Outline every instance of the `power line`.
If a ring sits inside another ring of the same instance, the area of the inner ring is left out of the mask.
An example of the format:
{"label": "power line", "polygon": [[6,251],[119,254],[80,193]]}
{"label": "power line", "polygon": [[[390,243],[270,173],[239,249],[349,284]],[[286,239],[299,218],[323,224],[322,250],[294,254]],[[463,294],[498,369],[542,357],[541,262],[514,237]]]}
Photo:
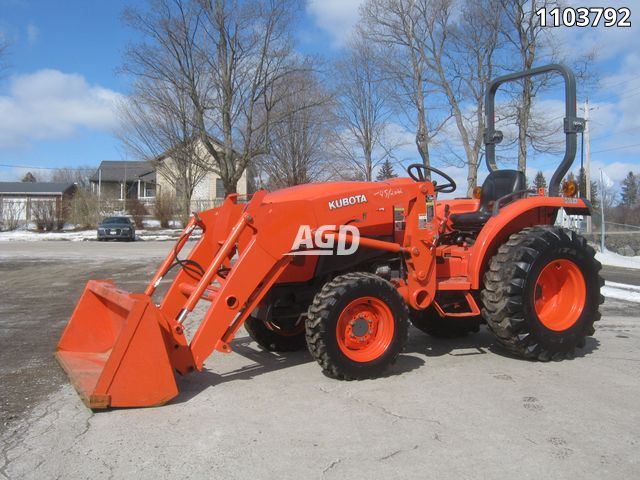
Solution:
{"label": "power line", "polygon": [[601,88],[612,89],[625,84],[633,81],[637,78],[633,77],[626,80],[621,81],[610,85],[606,85],[607,82],[600,82],[599,88],[600,87]]}
{"label": "power line", "polygon": [[635,143],[637,144],[633,144],[610,148],[591,152],[592,154],[608,152],[608,151],[612,151],[624,149],[636,147],[640,146],[640,143]]}
{"label": "power line", "polygon": [[[611,139],[609,138],[614,138],[621,135],[621,134],[633,131],[637,131],[640,130],[640,127],[636,126],[627,128],[620,130],[616,130],[609,134],[603,134],[599,135],[592,139],[592,141],[598,141],[606,138]],[[592,120],[592,123],[596,123],[601,126],[606,127],[605,125],[600,122],[596,122]]]}

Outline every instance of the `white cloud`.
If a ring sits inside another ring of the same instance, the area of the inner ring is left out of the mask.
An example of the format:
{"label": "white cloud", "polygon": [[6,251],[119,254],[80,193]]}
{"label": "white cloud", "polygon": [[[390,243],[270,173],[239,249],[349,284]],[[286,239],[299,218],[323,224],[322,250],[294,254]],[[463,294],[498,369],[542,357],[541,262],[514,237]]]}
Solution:
{"label": "white cloud", "polygon": [[38,28],[35,24],[31,23],[29,23],[26,30],[27,34],[27,39],[29,46],[34,46],[37,41],[39,37],[39,33],[40,33]]}
{"label": "white cloud", "polygon": [[90,85],[82,75],[64,73],[57,70],[41,70],[34,73],[11,77],[8,95],[0,96],[0,147],[24,147],[37,140],[48,139],[67,138],[74,135],[79,129],[85,128],[101,130],[112,130],[117,124],[115,105],[121,94],[99,86]]}
{"label": "white cloud", "polygon": [[608,176],[615,182],[621,182],[627,175],[631,171],[638,172],[639,163],[623,162],[618,161],[606,164],[599,161],[594,161],[592,164],[591,180],[599,180],[599,172],[602,168]]}
{"label": "white cloud", "polygon": [[[631,20],[631,27],[605,27],[602,19],[598,27],[566,27],[554,29],[561,46],[570,57],[577,57],[591,51],[595,51],[599,60],[615,58],[619,54],[629,51],[631,47],[630,43],[638,36],[637,20],[632,16],[640,9],[640,0],[628,0],[624,2],[610,2],[617,8],[623,6],[629,8],[632,13]],[[603,7],[603,2],[599,0],[569,0],[567,4],[575,7]],[[620,5],[614,5],[617,3],[623,3]]]}
{"label": "white cloud", "polygon": [[0,168],[0,181],[9,181],[13,182],[21,180],[27,172],[32,172],[38,181],[46,180],[47,175],[40,172],[44,172],[43,170],[39,170],[20,167],[12,167],[8,168],[2,167],[4,168]]}
{"label": "white cloud", "polygon": [[592,156],[594,161],[611,159],[610,161],[621,157],[636,158],[640,150],[638,143],[638,131],[640,131],[640,119],[637,114],[640,109],[640,54],[630,53],[620,61],[616,72],[612,72],[604,77],[597,88],[596,97],[602,100],[590,104]]}
{"label": "white cloud", "polygon": [[334,46],[342,46],[347,40],[358,20],[359,16],[359,8],[364,0],[310,0],[307,6],[307,12],[312,16],[319,27],[329,33],[333,40]]}

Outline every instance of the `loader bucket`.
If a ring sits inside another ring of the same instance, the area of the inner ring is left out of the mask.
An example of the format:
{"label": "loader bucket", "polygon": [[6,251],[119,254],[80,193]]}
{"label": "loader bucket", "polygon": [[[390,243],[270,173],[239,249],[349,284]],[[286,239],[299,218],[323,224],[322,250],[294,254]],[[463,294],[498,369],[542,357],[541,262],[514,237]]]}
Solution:
{"label": "loader bucket", "polygon": [[156,406],[165,403],[177,395],[178,391],[163,332],[163,315],[147,296],[139,294],[130,294],[117,289],[110,281],[89,281],[61,338],[55,355],[84,402],[91,408]]}

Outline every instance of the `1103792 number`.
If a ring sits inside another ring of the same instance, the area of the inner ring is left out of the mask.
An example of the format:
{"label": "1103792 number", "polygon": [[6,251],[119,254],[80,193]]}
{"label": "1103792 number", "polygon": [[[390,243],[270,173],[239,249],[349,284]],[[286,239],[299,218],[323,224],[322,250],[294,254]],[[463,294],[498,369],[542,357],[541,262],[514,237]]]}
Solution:
{"label": "1103792 number", "polygon": [[625,7],[618,8],[608,7],[565,7],[567,8],[556,7],[549,9],[543,7],[536,11],[536,14],[539,18],[541,27],[597,27],[602,24],[605,27],[631,27],[631,12],[629,8]]}

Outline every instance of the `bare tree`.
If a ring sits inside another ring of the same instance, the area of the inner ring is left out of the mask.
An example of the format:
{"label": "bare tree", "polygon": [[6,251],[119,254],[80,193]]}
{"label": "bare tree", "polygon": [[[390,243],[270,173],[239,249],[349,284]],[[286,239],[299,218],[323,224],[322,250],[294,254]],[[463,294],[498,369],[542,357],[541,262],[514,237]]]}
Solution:
{"label": "bare tree", "polygon": [[487,89],[496,69],[496,54],[500,47],[499,39],[502,26],[502,4],[497,0],[479,0],[463,4],[465,13],[450,29],[450,41],[443,52],[444,62],[435,57],[441,85],[450,103],[465,154],[464,162],[467,166],[467,195],[471,196],[476,185],[480,154],[482,150],[485,125],[484,104]]}
{"label": "bare tree", "polygon": [[[503,34],[515,52],[515,61],[513,67],[517,70],[527,70],[532,68],[535,62],[545,57],[554,58],[556,54],[550,33],[552,29],[543,28],[536,13],[539,9],[544,7],[548,11],[558,5],[557,0],[501,0],[506,20]],[[526,172],[527,148],[529,142],[536,143],[534,137],[541,137],[548,140],[555,131],[549,129],[551,119],[545,118],[533,123],[532,114],[533,99],[537,90],[546,83],[540,80],[536,82],[531,78],[525,78],[520,82],[521,88],[517,96],[516,102],[513,108],[518,131],[517,135],[518,155],[518,170]]]}
{"label": "bare tree", "polygon": [[231,0],[148,0],[148,8],[143,12],[131,9],[126,12],[127,22],[144,35],[148,42],[132,46],[128,52],[125,70],[138,76],[155,79],[171,85],[190,100],[194,113],[191,120],[202,144],[214,161],[214,165],[228,193],[236,191],[238,181],[251,161],[267,152],[268,129],[274,119],[272,113],[282,99],[274,87],[276,83],[298,65],[294,60],[291,37],[295,15],[301,5],[300,0],[248,0],[241,2]]}
{"label": "bare tree", "polygon": [[396,105],[401,108],[414,125],[416,130],[415,142],[419,153],[425,165],[430,165],[430,144],[451,116],[444,107],[433,88],[434,72],[429,64],[429,54],[424,50],[429,28],[435,20],[424,14],[431,9],[429,0],[368,0],[361,8],[362,23],[361,27],[366,40],[379,45],[381,64]]}
{"label": "bare tree", "polygon": [[[494,72],[494,55],[499,46],[499,36],[501,29],[502,6],[498,0],[481,0],[461,3],[450,0],[429,0],[415,3],[419,13],[418,17],[424,26],[419,30],[424,36],[415,35],[414,42],[417,46],[425,64],[434,73],[430,80],[436,90],[445,97],[457,129],[464,154],[464,158],[454,153],[461,163],[467,165],[467,194],[471,195],[477,183],[478,160],[483,144],[484,120],[484,100],[486,91]],[[454,9],[462,7],[464,15],[455,15]]]}
{"label": "bare tree", "polygon": [[17,229],[25,215],[25,206],[23,202],[0,198],[0,226],[3,230],[12,231]]}
{"label": "bare tree", "polygon": [[381,71],[376,64],[375,46],[367,42],[362,35],[357,35],[351,40],[347,54],[335,64],[335,72],[338,78],[336,88],[336,131],[333,137],[332,146],[337,155],[350,167],[355,169],[356,175],[367,181],[372,181],[375,168],[393,156],[393,152],[399,145],[389,132],[389,122],[391,111],[384,87]]}
{"label": "bare tree", "polygon": [[191,200],[196,187],[214,166],[207,162],[210,157],[200,141],[198,133],[192,120],[195,114],[192,103],[182,90],[175,90],[174,85],[157,80],[143,78],[134,83],[132,95],[120,105],[122,129],[119,135],[123,143],[134,156],[145,159],[155,164],[157,171],[173,188],[180,203],[180,212],[183,222],[189,217],[191,210]]}
{"label": "bare tree", "polygon": [[31,210],[32,219],[35,224],[38,231],[53,231],[56,225],[56,203],[52,200],[40,200],[32,203]]}
{"label": "bare tree", "polygon": [[327,170],[326,144],[330,136],[329,131],[331,123],[331,96],[323,88],[316,75],[310,72],[298,72],[283,78],[278,87],[288,91],[282,94],[284,99],[274,110],[277,121],[273,122],[268,132],[269,153],[259,159],[259,167],[267,176],[267,186],[271,188],[279,188],[297,185],[325,179]]}
{"label": "bare tree", "polygon": [[76,184],[79,188],[88,189],[90,186],[90,178],[96,170],[96,167],[82,166],[77,167],[63,167],[52,170],[49,175],[49,181],[53,182],[70,184],[71,183]]}
{"label": "bare tree", "polygon": [[[458,164],[468,165],[467,193],[471,194],[477,182],[478,161],[483,144],[484,118],[483,114],[485,93],[494,71],[494,55],[499,45],[502,6],[498,0],[482,0],[475,2],[457,2],[450,0],[369,0],[363,11],[368,26],[373,26],[373,32],[368,36],[387,46],[402,51],[409,62],[385,61],[389,67],[390,78],[411,101],[417,116],[417,131],[416,142],[423,159],[429,158],[428,145],[433,138],[448,119],[452,118],[459,135],[463,156],[457,154],[455,149],[451,148]],[[427,118],[438,118],[442,121],[429,131]],[[456,15],[456,9],[465,11],[463,15]],[[411,77],[405,77],[403,72],[411,73]]]}

